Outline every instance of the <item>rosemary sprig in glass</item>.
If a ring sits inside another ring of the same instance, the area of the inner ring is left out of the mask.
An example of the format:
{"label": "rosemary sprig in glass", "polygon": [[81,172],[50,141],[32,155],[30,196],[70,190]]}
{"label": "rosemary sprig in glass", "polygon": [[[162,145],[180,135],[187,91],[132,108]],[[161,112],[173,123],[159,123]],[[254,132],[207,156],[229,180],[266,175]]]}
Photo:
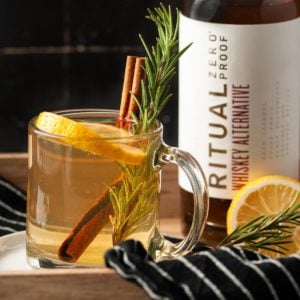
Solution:
{"label": "rosemary sprig in glass", "polygon": [[159,197],[158,190],[160,177],[159,176],[159,168],[152,167],[152,155],[148,155],[141,166],[129,166],[119,165],[122,173],[122,183],[121,187],[112,187],[110,191],[110,198],[114,211],[114,215],[110,216],[111,222],[113,225],[113,243],[116,244],[122,240],[123,240],[143,227],[148,229],[153,227],[153,217],[155,217],[155,213]]}
{"label": "rosemary sprig in glass", "polygon": [[295,228],[300,225],[300,203],[295,203],[300,194],[299,192],[298,192],[290,205],[285,209],[283,211],[273,215],[263,216],[258,217],[243,226],[238,227],[221,242],[218,246],[223,246],[238,245],[255,251],[262,249],[284,255],[287,250],[285,246],[291,242],[292,233]]}
{"label": "rosemary sprig in glass", "polygon": [[[170,6],[167,8],[162,4],[153,10],[148,9],[149,15],[145,17],[155,23],[157,30],[156,46],[149,47],[141,35],[139,35],[146,52],[145,65],[145,69],[146,79],[141,81],[141,100],[134,95],[139,111],[138,116],[132,112],[132,117],[135,122],[134,129],[135,133],[147,132],[152,127],[161,111],[172,96],[170,92],[170,83],[176,72],[176,65],[180,57],[187,49],[189,45],[178,53],[178,35],[179,13],[176,9],[176,19],[174,23],[172,12]],[[111,222],[113,226],[113,239],[115,243],[129,236],[145,225],[145,218],[153,216],[153,212],[159,199],[159,195],[157,194],[159,183],[159,167],[153,167],[153,155],[159,146],[160,140],[158,141],[151,141],[145,150],[147,157],[140,166],[132,166],[124,165],[120,166],[122,174],[122,183],[121,187],[112,187],[110,190],[110,197],[114,212],[114,216],[111,216]]]}

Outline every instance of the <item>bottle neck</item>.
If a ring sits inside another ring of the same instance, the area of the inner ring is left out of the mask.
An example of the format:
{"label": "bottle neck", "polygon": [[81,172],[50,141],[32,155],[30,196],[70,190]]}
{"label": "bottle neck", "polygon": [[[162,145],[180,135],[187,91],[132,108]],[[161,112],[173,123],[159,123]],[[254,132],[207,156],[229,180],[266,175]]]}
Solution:
{"label": "bottle neck", "polygon": [[237,24],[262,24],[282,22],[294,19],[300,17],[300,0],[181,0],[181,12],[188,17],[203,21],[216,23]]}

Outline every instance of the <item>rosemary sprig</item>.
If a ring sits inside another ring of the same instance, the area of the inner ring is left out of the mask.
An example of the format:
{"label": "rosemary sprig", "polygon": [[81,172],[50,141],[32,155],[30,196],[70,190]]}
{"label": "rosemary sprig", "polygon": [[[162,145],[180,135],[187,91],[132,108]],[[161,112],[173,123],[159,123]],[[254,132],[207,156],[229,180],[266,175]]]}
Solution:
{"label": "rosemary sprig", "polygon": [[141,34],[139,36],[147,55],[145,63],[145,67],[146,79],[141,82],[141,99],[135,99],[139,108],[139,117],[132,115],[135,122],[139,125],[140,131],[145,132],[150,128],[157,118],[160,113],[172,96],[170,89],[170,83],[176,72],[176,64],[183,53],[189,48],[190,44],[178,52],[178,37],[179,15],[178,8],[176,11],[176,19],[174,22],[172,14],[171,7],[166,8],[162,3],[159,7],[154,8],[154,10],[148,9],[148,16],[145,17],[155,23],[158,35],[156,39],[156,45],[151,47],[148,46]]}
{"label": "rosemary sprig", "polygon": [[[170,82],[176,73],[176,64],[181,55],[188,49],[189,45],[178,53],[178,35],[179,13],[176,9],[176,19],[174,22],[172,14],[171,7],[166,8],[162,3],[159,7],[153,9],[155,10],[148,9],[149,15],[145,17],[154,22],[156,26],[158,35],[156,39],[156,45],[149,48],[141,34],[139,36],[146,52],[145,65],[145,80],[141,80],[141,99],[139,99],[133,94],[139,110],[138,117],[132,112],[130,113],[136,124],[135,129],[135,133],[148,131],[156,120],[159,114],[172,96],[170,92]],[[149,224],[153,224],[153,220],[150,220],[155,212],[159,198],[158,192],[159,188],[159,168],[153,167],[153,155],[159,146],[160,140],[156,141],[150,141],[148,148],[144,151],[149,154],[140,166],[132,166],[120,165],[122,176],[122,183],[121,187],[112,187],[110,190],[110,197],[113,208],[114,214],[111,218],[111,222],[113,226],[113,242],[116,243],[135,232],[144,230],[140,227],[145,227],[145,219],[149,219]]]}
{"label": "rosemary sprig", "polygon": [[226,246],[235,245],[239,245],[245,248],[251,249],[256,251],[262,249],[278,253],[284,255],[285,251],[287,250],[285,246],[291,242],[292,233],[296,226],[300,226],[300,203],[295,204],[295,202],[300,193],[298,192],[290,205],[280,213],[272,215],[258,217],[243,226],[238,227],[219,244],[219,246],[226,245]]}
{"label": "rosemary sprig", "polygon": [[156,140],[150,145],[151,149],[147,149],[148,154],[143,163],[139,166],[133,166],[119,165],[122,173],[122,183],[121,187],[110,187],[110,199],[113,207],[114,215],[109,217],[113,227],[113,243],[116,244],[130,235],[139,231],[150,231],[154,225],[153,220],[155,217],[156,209],[159,199],[159,175],[160,167],[153,167],[153,157],[151,153],[155,150],[151,147],[158,147],[159,140]]}

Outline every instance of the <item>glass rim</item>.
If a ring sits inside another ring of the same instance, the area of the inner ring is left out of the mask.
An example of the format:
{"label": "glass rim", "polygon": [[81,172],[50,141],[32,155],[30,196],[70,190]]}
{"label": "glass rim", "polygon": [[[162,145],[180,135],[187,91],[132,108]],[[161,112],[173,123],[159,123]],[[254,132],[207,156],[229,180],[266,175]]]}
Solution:
{"label": "glass rim", "polygon": [[[117,121],[119,115],[119,111],[114,109],[89,108],[78,108],[72,109],[59,110],[47,111],[49,112],[61,115],[62,116],[76,116],[80,121],[80,115],[82,115],[82,119],[87,115],[89,114],[91,118],[92,114],[96,116],[100,114],[99,118],[103,118],[107,115],[107,119]],[[137,134],[133,134],[132,136],[121,137],[119,136],[101,137],[101,139],[108,140],[117,140],[140,139],[145,139],[151,137],[152,135],[156,135],[161,133],[163,129],[162,123],[158,119],[155,122],[154,128],[144,133]],[[62,138],[67,137],[64,135],[60,135],[47,132],[38,128],[35,124],[36,118],[37,120],[38,114],[29,121],[28,126],[33,129],[36,133],[40,134],[46,137],[57,138]],[[68,137],[69,140],[73,138]],[[82,140],[87,139],[83,137]],[[90,140],[95,138],[89,138]],[[78,139],[77,137],[73,139]],[[75,118],[70,118],[73,119]]]}

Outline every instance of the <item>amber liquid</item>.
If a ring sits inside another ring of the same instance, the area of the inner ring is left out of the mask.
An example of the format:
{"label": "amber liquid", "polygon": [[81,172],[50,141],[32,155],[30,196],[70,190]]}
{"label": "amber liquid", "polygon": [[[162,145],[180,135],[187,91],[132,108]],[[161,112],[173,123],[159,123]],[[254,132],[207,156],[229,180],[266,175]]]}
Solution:
{"label": "amber liquid", "polygon": [[[30,265],[37,268],[44,267],[72,267],[71,263],[60,261],[58,253],[61,246],[71,231],[83,216],[98,200],[101,194],[112,182],[121,177],[120,165],[113,160],[81,150],[69,144],[59,142],[48,137],[29,131],[29,173],[27,219],[27,257]],[[74,266],[104,266],[104,252],[113,246],[113,227],[109,221],[75,263]],[[148,247],[157,224],[157,212],[154,208],[143,220],[143,224],[139,226],[137,231],[133,232],[127,237],[141,241],[146,249]],[[158,180],[155,180],[152,189],[159,191]],[[155,196],[148,201],[158,201]]]}
{"label": "amber liquid", "polygon": [[[181,4],[181,11],[184,15],[193,19],[206,22],[230,24],[267,24],[288,21],[300,17],[300,0],[209,0],[203,1],[187,0],[183,0]],[[210,205],[207,225],[203,236],[203,240],[214,244],[221,240],[226,234],[225,229],[226,215],[231,199],[226,199],[210,198]],[[190,227],[193,211],[193,195],[189,192],[181,188],[182,215],[184,227],[185,234]]]}

